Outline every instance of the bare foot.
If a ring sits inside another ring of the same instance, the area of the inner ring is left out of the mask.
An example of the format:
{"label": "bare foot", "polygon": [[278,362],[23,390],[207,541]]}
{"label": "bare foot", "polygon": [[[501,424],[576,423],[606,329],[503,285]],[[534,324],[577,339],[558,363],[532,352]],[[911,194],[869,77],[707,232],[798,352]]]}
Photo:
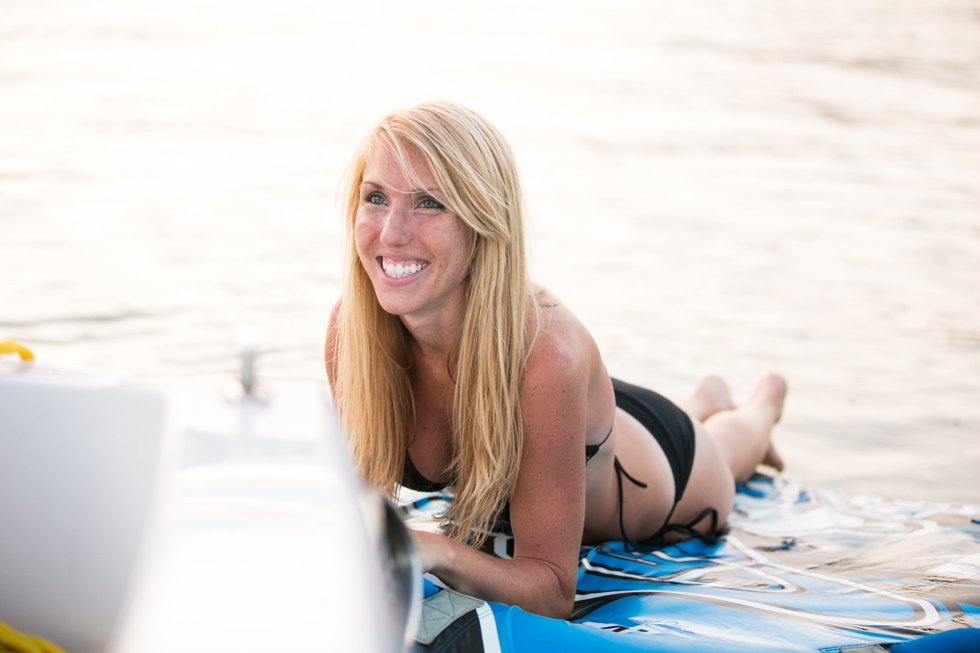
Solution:
{"label": "bare foot", "polygon": [[[773,426],[780,421],[785,400],[788,389],[785,379],[780,375],[770,372],[759,381],[753,394],[749,401],[771,411]],[[785,465],[783,460],[770,441],[761,464],[771,467],[778,471],[782,471]]]}
{"label": "bare foot", "polygon": [[775,449],[771,442],[761,462],[762,465],[768,466],[780,472],[784,470],[785,464],[779,453]]}
{"label": "bare foot", "polygon": [[699,381],[693,393],[686,403],[693,417],[699,421],[703,422],[716,413],[736,408],[727,384],[720,377],[713,375],[707,375]]}
{"label": "bare foot", "polygon": [[785,400],[788,390],[787,383],[783,377],[775,373],[769,373],[760,379],[753,393],[748,402],[749,405],[755,405],[771,411],[773,425],[780,421]]}

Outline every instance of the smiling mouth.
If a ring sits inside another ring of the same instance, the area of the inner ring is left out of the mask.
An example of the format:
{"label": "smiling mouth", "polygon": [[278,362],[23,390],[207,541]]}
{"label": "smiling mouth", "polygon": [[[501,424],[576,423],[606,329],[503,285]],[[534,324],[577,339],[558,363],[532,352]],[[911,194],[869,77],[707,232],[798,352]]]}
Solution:
{"label": "smiling mouth", "polygon": [[410,264],[394,263],[382,259],[381,264],[384,271],[387,276],[394,279],[401,279],[416,274],[427,267],[428,263],[412,263]]}

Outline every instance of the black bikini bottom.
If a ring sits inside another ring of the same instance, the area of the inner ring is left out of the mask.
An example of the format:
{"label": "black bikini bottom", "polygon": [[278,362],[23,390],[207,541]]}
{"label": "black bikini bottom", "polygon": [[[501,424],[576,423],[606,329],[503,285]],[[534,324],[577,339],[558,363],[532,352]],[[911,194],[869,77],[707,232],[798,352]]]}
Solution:
{"label": "black bikini bottom", "polygon": [[[674,501],[665,523],[652,537],[636,543],[627,536],[623,521],[623,476],[639,487],[646,488],[647,484],[636,479],[627,472],[617,457],[614,461],[619,490],[620,529],[624,542],[637,546],[662,546],[666,535],[672,531],[714,542],[717,538],[717,511],[713,508],[708,508],[688,524],[671,524],[670,520],[685,491],[693,469],[695,450],[695,430],[690,417],[668,399],[651,390],[626,383],[617,379],[612,379],[616,405],[639,421],[654,438],[665,454],[673,473],[675,492]],[[700,534],[693,528],[710,515],[712,520],[712,526],[708,535]]]}

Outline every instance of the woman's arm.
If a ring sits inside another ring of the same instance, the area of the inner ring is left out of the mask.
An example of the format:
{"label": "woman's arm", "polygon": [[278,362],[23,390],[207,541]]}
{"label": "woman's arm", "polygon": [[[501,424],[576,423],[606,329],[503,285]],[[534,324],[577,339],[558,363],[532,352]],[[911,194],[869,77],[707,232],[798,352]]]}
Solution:
{"label": "woman's arm", "polygon": [[526,424],[524,454],[520,473],[510,504],[510,515],[515,547],[513,560],[499,559],[437,534],[417,532],[417,539],[425,570],[433,573],[453,589],[481,598],[519,606],[527,611],[559,618],[567,618],[573,609],[579,552],[583,530],[585,507],[585,467],[584,454],[589,374],[581,353],[568,346],[558,346],[547,333],[541,333],[526,369],[522,401]]}

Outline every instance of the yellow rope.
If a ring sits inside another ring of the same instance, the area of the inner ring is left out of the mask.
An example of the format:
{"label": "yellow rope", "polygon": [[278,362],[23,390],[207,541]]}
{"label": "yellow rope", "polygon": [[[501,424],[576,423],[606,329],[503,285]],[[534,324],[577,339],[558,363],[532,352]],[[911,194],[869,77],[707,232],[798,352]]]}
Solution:
{"label": "yellow rope", "polygon": [[19,355],[22,361],[30,361],[34,360],[33,352],[28,348],[17,340],[0,340],[0,355],[13,353]]}
{"label": "yellow rope", "polygon": [[47,640],[17,631],[0,621],[0,653],[65,653],[62,649]]}

